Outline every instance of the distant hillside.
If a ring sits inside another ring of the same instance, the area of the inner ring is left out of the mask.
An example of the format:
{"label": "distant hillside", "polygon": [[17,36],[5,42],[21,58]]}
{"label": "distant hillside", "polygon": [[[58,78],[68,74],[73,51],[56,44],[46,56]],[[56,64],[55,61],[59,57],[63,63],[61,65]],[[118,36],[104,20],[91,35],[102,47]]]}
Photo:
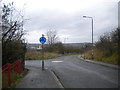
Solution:
{"label": "distant hillside", "polygon": [[85,45],[90,45],[92,43],[65,43],[64,46],[70,46],[79,47]]}
{"label": "distant hillside", "polygon": [[[90,45],[92,43],[64,43],[66,44],[63,43],[64,46],[68,46],[79,47],[85,45]],[[27,48],[35,49],[40,48],[41,44],[35,43],[28,43],[27,46]]]}

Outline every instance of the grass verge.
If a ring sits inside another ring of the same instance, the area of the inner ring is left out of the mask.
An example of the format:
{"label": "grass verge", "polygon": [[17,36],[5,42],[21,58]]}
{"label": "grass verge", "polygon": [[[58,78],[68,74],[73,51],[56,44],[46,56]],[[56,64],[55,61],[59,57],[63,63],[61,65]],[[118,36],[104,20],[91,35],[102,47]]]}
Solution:
{"label": "grass verge", "polygon": [[[40,52],[35,51],[33,52],[27,52],[25,58],[27,60],[42,60],[43,58],[42,53]],[[46,52],[48,53],[44,53],[44,59],[49,59],[56,58],[62,56],[62,54],[54,53],[50,53]]]}
{"label": "grass verge", "polygon": [[[107,55],[106,52],[100,51],[94,51],[94,57],[93,55],[94,59],[93,60],[98,61],[99,61],[112,64],[118,64],[118,54],[116,53],[111,54],[113,55]],[[88,51],[83,54],[82,53],[82,57],[83,57],[87,59],[91,59],[92,60],[92,54],[91,56],[92,51],[90,50]]]}
{"label": "grass verge", "polygon": [[[30,51],[32,52],[27,52],[25,56],[25,60],[42,60],[43,59],[42,54],[41,52],[35,51]],[[55,53],[45,52],[44,55],[44,59],[49,59],[56,58],[61,56],[72,55],[78,55],[80,53],[69,53],[61,54]]]}

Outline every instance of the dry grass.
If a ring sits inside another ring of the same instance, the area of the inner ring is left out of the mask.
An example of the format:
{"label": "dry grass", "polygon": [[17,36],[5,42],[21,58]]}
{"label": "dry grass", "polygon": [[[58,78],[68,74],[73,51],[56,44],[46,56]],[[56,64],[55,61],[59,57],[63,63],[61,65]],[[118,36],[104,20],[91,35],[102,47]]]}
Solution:
{"label": "dry grass", "polygon": [[[27,60],[42,60],[43,59],[42,54],[41,52],[33,51],[31,52],[27,52],[25,58]],[[48,59],[55,58],[63,55],[57,53],[53,53],[45,52],[44,55],[44,59]]]}
{"label": "dry grass", "polygon": [[[118,64],[118,54],[116,53],[112,54],[114,55],[108,56],[105,54],[107,53],[102,51],[96,50],[94,50],[94,60],[99,61],[100,61],[113,64]],[[90,50],[88,51],[83,54],[82,53],[82,57],[84,57],[88,59],[92,59],[92,54],[91,56],[92,51]]]}
{"label": "dry grass", "polygon": [[92,50],[90,50],[82,54],[82,57],[89,59],[92,59]]}

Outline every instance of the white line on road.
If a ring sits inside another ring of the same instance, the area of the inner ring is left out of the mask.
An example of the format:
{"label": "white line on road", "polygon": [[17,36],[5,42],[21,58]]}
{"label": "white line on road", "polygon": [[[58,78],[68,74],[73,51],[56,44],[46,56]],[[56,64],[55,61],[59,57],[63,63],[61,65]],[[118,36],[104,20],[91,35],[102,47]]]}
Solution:
{"label": "white line on road", "polygon": [[51,61],[54,62],[64,62],[62,61]]}

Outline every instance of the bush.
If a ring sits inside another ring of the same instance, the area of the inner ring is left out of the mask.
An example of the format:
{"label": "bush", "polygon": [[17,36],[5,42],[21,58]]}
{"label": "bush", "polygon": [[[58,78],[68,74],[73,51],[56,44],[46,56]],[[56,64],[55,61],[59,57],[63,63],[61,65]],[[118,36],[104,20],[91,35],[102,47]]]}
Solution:
{"label": "bush", "polygon": [[51,45],[47,45],[44,47],[44,51],[47,52],[53,52],[61,54],[64,54],[64,47],[62,43],[60,42],[58,43],[56,43]]}
{"label": "bush", "polygon": [[21,39],[20,41],[11,41],[3,42],[2,45],[2,64],[5,65],[7,63],[12,63],[19,59],[24,60],[25,58],[26,48],[26,44],[22,43]]}
{"label": "bush", "polygon": [[[118,62],[119,58],[118,60],[119,56],[119,51],[120,53],[119,46],[120,48],[119,44],[120,46],[119,42],[120,40],[119,36],[120,38],[119,31],[120,33],[119,29],[117,29],[109,33],[105,33],[104,35],[100,36],[98,43],[97,41],[94,47],[94,60],[102,61],[105,62],[115,64],[120,64],[119,60]],[[85,51],[86,57],[87,58],[91,57],[90,56],[89,52],[91,52],[89,49],[86,53]]]}

